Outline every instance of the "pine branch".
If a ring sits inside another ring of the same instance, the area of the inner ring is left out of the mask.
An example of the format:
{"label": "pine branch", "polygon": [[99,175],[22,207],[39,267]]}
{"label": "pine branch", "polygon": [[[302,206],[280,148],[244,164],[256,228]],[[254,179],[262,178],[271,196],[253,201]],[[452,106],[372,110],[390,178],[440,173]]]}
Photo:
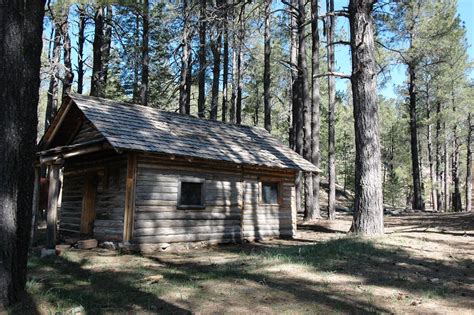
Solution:
{"label": "pine branch", "polygon": [[314,74],[313,78],[318,78],[322,77],[331,76],[338,77],[344,79],[351,79],[351,75],[346,74],[337,72],[326,72],[326,73],[315,75]]}

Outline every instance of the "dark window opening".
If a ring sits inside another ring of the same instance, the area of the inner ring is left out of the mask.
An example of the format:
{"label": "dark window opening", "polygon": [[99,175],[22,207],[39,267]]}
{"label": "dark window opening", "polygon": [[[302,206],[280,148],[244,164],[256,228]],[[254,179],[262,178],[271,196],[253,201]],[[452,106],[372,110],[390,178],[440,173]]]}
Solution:
{"label": "dark window opening", "polygon": [[179,205],[185,207],[204,207],[203,198],[203,182],[181,182],[180,193],[180,200]]}
{"label": "dark window opening", "polygon": [[262,203],[267,204],[278,204],[278,183],[262,183]]}

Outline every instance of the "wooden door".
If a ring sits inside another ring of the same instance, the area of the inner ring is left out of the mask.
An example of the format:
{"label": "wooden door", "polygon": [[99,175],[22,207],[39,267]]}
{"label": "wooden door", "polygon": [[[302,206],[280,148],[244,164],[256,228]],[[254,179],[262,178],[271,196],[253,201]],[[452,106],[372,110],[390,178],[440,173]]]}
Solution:
{"label": "wooden door", "polygon": [[96,214],[95,207],[96,196],[97,186],[97,174],[88,174],[86,177],[83,198],[82,204],[81,225],[80,231],[82,235],[89,236],[93,236],[93,226]]}

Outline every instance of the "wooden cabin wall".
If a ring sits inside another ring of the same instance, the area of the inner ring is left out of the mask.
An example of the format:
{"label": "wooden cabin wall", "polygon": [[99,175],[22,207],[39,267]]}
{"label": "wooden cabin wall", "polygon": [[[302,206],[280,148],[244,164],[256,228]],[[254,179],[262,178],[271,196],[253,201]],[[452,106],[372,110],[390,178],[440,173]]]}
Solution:
{"label": "wooden cabin wall", "polygon": [[83,121],[79,129],[75,135],[74,134],[74,138],[70,144],[77,144],[103,139],[103,137],[92,124],[90,121],[86,120],[84,121]]}
{"label": "wooden cabin wall", "polygon": [[[135,208],[133,241],[137,243],[158,243],[203,241],[236,242],[241,240],[241,216],[240,209],[242,194],[241,176],[239,172],[230,172],[216,171],[208,169],[178,166],[174,166],[170,164],[160,164],[161,162],[151,157],[139,156],[138,161],[135,195]],[[206,209],[195,209],[189,210],[177,209],[178,200],[178,185],[180,178],[195,178],[204,179],[205,199]]]}
{"label": "wooden cabin wall", "polygon": [[[133,243],[159,243],[200,241],[237,242],[243,239],[259,239],[272,236],[294,236],[296,225],[296,215],[292,210],[293,177],[282,177],[274,176],[273,179],[281,183],[281,204],[276,206],[261,205],[259,201],[259,174],[246,174],[240,169],[228,169],[216,167],[199,167],[197,163],[185,165],[179,163],[167,162],[149,155],[138,155],[135,195],[135,206]],[[205,191],[205,209],[182,210],[177,208],[178,200],[178,185],[181,177],[184,181],[188,178],[198,178],[205,179],[204,187]]]}
{"label": "wooden cabin wall", "polygon": [[296,231],[296,214],[292,210],[292,203],[294,196],[294,182],[282,180],[277,177],[265,177],[265,181],[279,182],[279,195],[280,203],[275,205],[263,204],[260,199],[261,179],[256,175],[250,176],[246,175],[244,183],[245,187],[244,192],[244,197],[242,225],[242,229],[243,237],[248,240],[262,239],[268,237],[292,237]]}
{"label": "wooden cabin wall", "polygon": [[95,200],[95,219],[93,225],[93,234],[92,236],[100,240],[122,240],[123,231],[126,167],[127,163],[126,156],[116,155],[118,156],[94,157],[94,158],[86,156],[72,161],[67,161],[64,170],[61,207],[58,212],[59,218],[59,229],[62,234],[72,234],[79,237],[81,230],[81,219],[85,186],[91,177],[95,178],[96,183]]}
{"label": "wooden cabin wall", "polygon": [[78,235],[80,232],[82,206],[85,178],[84,174],[65,174],[63,178],[62,195],[61,206],[58,212],[59,230],[61,234],[74,234]]}
{"label": "wooden cabin wall", "polygon": [[114,164],[104,168],[104,172],[98,178],[98,182],[96,200],[96,218],[94,222],[94,237],[101,240],[122,240],[124,219],[125,193],[126,169],[126,163],[124,160],[122,163]]}

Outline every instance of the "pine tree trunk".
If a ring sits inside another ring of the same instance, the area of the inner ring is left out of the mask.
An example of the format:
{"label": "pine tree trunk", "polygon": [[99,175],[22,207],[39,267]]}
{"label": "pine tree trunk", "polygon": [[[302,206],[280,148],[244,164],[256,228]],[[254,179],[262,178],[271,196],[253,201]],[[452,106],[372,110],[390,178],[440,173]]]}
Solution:
{"label": "pine tree trunk", "polygon": [[[459,166],[459,150],[458,139],[457,126],[458,125],[454,124],[453,129],[453,155],[452,172],[453,188],[454,188],[452,201],[453,207],[453,211],[458,212],[462,211],[461,191],[460,187]],[[456,104],[455,99],[454,88],[453,86],[452,93],[452,107],[455,117],[456,115]]]}
{"label": "pine tree trunk", "polygon": [[[430,122],[427,127],[427,141],[428,155],[430,175],[431,189],[431,202],[433,210],[433,211],[437,212],[438,210],[436,187],[437,184],[436,179],[434,167],[432,141],[432,125]],[[427,110],[428,120],[430,120],[430,116],[431,112],[430,106],[428,103]]]}
{"label": "pine tree trunk", "polygon": [[[186,79],[186,94],[185,113],[189,115],[190,115],[191,90],[192,82],[192,68],[193,62],[192,58],[191,49],[190,50],[188,61],[188,67]],[[191,41],[191,37],[189,41],[190,43]]]}
{"label": "pine tree trunk", "polygon": [[228,87],[229,65],[229,24],[228,20],[229,0],[225,1],[224,15],[223,19],[224,23],[223,25],[224,29],[223,42],[223,73],[222,77],[223,83],[223,88],[222,95],[223,93],[222,106],[222,121],[225,122],[227,121],[228,101]]}
{"label": "pine tree trunk", "polygon": [[103,19],[104,10],[103,7],[97,7],[94,18],[95,27],[94,31],[93,50],[93,62],[91,83],[90,96],[102,97],[104,96],[103,91],[104,86],[102,81],[103,73],[102,55],[103,37],[103,28],[104,24]]}
{"label": "pine tree trunk", "polygon": [[[328,76],[328,156],[328,216],[329,220],[335,220],[336,187],[336,168],[335,145],[336,144],[335,125],[336,98],[335,91],[335,77],[331,75],[332,76]],[[334,62],[335,64],[334,49],[334,44],[333,46],[334,39],[335,17],[334,15],[330,15],[326,20],[327,30],[327,42],[328,64],[328,72],[335,72]],[[327,4],[327,12],[334,12],[334,0],[326,0]]]}
{"label": "pine tree trunk", "polygon": [[101,55],[102,61],[102,70],[100,78],[101,83],[103,92],[103,96],[105,96],[105,91],[107,86],[108,78],[108,72],[110,57],[111,48],[112,32],[112,23],[113,9],[112,5],[107,5],[106,10],[105,19],[103,20],[104,24],[104,34],[102,46],[101,51],[102,51]]}
{"label": "pine tree trunk", "polygon": [[138,55],[138,47],[140,47],[140,36],[139,32],[140,26],[140,15],[138,11],[135,11],[135,25],[134,32],[135,46],[137,49],[136,51],[134,51],[135,56],[135,60],[133,63],[133,93],[132,97],[134,103],[138,103],[140,102],[139,97],[140,92],[139,89],[139,65],[138,60],[139,56]]}
{"label": "pine tree trunk", "polygon": [[[320,91],[318,75],[319,75],[319,46],[320,48],[319,39],[318,16],[318,4],[319,0],[311,0],[311,12],[312,16],[311,19],[312,41],[312,54],[311,58],[312,64],[312,92],[311,99],[312,117],[311,130],[312,138],[311,161],[315,166],[319,168],[320,158],[319,140],[320,138]],[[313,205],[309,210],[307,214],[307,219],[310,220],[321,218],[320,211],[319,197],[320,181],[320,174],[316,172],[312,174],[313,188]]]}
{"label": "pine tree trunk", "polygon": [[141,79],[140,102],[143,105],[148,105],[149,73],[149,12],[149,0],[143,0],[143,5],[142,20],[143,24],[142,29],[142,64]]}
{"label": "pine tree trunk", "polygon": [[[292,113],[293,145],[294,150],[301,155],[303,154],[303,139],[304,135],[303,128],[303,111],[301,99],[301,88],[299,72],[299,34],[300,30],[299,29],[300,25],[298,7],[299,7],[298,0],[292,0],[291,3],[290,13],[291,19],[291,45],[292,43],[290,59],[292,70]],[[297,212],[301,212],[303,185],[303,176],[302,172],[298,172],[295,182],[295,195]]]}
{"label": "pine tree trunk", "polygon": [[[236,122],[236,102],[237,96],[238,76],[237,65],[238,45],[238,41],[236,33],[235,24],[236,26],[235,19],[234,9],[233,11],[232,18],[232,25],[233,29],[232,36],[232,90],[231,97],[230,120],[231,124]],[[235,7],[235,2],[234,5]]]}
{"label": "pine tree trunk", "polygon": [[465,202],[466,206],[465,207],[465,211],[472,211],[472,183],[473,185],[472,176],[472,172],[473,168],[472,163],[472,130],[473,132],[472,114],[469,112],[467,122],[468,131],[467,140],[467,145],[466,168],[466,175],[465,196],[466,200]]}
{"label": "pine tree trunk", "polygon": [[207,0],[200,0],[200,6],[199,29],[199,62],[198,85],[198,115],[201,119],[205,117],[205,90],[206,68],[207,68],[206,61],[206,29],[207,25],[206,8],[206,4]]}
{"label": "pine tree trunk", "polygon": [[216,39],[212,41],[211,45],[211,49],[213,56],[213,78],[211,94],[211,99],[210,120],[217,120],[218,106],[219,84],[220,73],[221,53],[221,48],[222,36],[219,30],[218,34]]}
{"label": "pine tree trunk", "polygon": [[415,82],[416,78],[415,67],[412,62],[408,64],[409,78],[409,105],[410,127],[410,136],[411,152],[412,170],[413,192],[414,195],[412,207],[414,209],[423,210],[423,201],[421,187],[421,182],[419,160],[417,126],[416,94],[417,93],[416,88]]}
{"label": "pine tree trunk", "polygon": [[48,128],[58,108],[58,87],[59,69],[61,46],[61,33],[59,28],[57,24],[55,23],[53,50],[50,62],[51,65],[50,70],[51,71],[47,99],[47,103],[45,117],[45,130]]}
{"label": "pine tree trunk", "polygon": [[241,8],[239,14],[238,40],[237,68],[237,84],[236,107],[236,123],[241,125],[242,119],[242,93],[243,89],[242,72],[243,48],[244,32],[245,34],[244,25],[245,2],[241,4]]}
{"label": "pine tree trunk", "polygon": [[[296,15],[297,13],[295,9],[295,1],[292,1],[292,7],[288,8],[289,13],[290,27],[290,33],[291,49],[290,53],[291,93],[291,100],[292,106],[291,115],[291,120],[292,124],[290,125],[289,140],[290,148],[296,151],[296,126],[297,116],[299,113],[297,108],[298,100],[298,86],[297,59],[298,51],[297,28]],[[299,192],[297,190],[297,197]]]}
{"label": "pine tree trunk", "polygon": [[444,198],[442,192],[441,186],[442,180],[442,170],[441,166],[442,162],[441,151],[441,116],[440,118],[441,112],[441,103],[442,102],[438,101],[436,107],[436,131],[435,135],[436,151],[436,161],[435,165],[436,175],[436,186],[435,184],[436,193],[437,207],[438,211],[443,211],[444,207]]}
{"label": "pine tree trunk", "polygon": [[376,79],[374,33],[374,25],[372,14],[374,0],[350,0],[349,8],[350,39],[352,55],[352,74],[351,78],[352,86],[354,119],[355,123],[356,158],[355,171],[355,192],[354,217],[351,232],[363,234],[383,234],[383,204],[381,176],[381,159],[376,84]]}
{"label": "pine tree trunk", "polygon": [[270,92],[271,80],[270,66],[271,50],[271,34],[270,30],[271,8],[272,0],[265,0],[265,4],[264,36],[264,72],[263,76],[264,98],[264,128],[270,133],[272,129],[271,114],[271,96]]}
{"label": "pine tree trunk", "polygon": [[[448,135],[447,135],[446,136],[444,147],[444,211],[447,212],[450,210],[450,200],[449,173],[449,150]],[[446,126],[446,124],[444,124],[444,129],[446,133],[447,134]]]}
{"label": "pine tree trunk", "polygon": [[64,10],[61,21],[61,35],[63,39],[63,55],[65,71],[65,76],[63,81],[62,100],[64,100],[65,96],[71,92],[71,88],[73,83],[74,76],[72,67],[71,56],[71,42],[68,31],[69,29],[68,14],[69,16],[69,7],[67,6]]}
{"label": "pine tree trunk", "polygon": [[0,93],[2,101],[2,108],[0,115],[0,179],[0,309],[16,302],[25,295],[25,286],[27,278],[27,261],[31,227],[34,178],[34,167],[38,117],[37,112],[39,97],[40,75],[44,5],[44,1],[8,1],[2,3],[0,14],[0,69]]}
{"label": "pine tree trunk", "polygon": [[86,21],[84,4],[79,4],[78,7],[79,22],[78,29],[78,60],[77,62],[78,66],[77,70],[78,74],[77,85],[77,93],[82,94],[83,92],[83,87],[84,83],[83,82],[85,70],[84,69],[84,52],[85,34]]}
{"label": "pine tree trunk", "polygon": [[[298,0],[298,16],[297,20],[298,32],[298,54],[297,58],[298,72],[298,110],[302,113],[298,115],[297,128],[297,137],[296,141],[297,145],[297,152],[303,155],[306,160],[310,161],[312,156],[311,151],[312,144],[311,141],[312,138],[311,133],[311,113],[312,115],[311,103],[309,97],[308,78],[306,58],[305,25],[306,21],[305,6],[305,0]],[[313,188],[312,173],[305,173],[304,190],[304,201],[305,199],[304,217],[307,218],[310,211],[312,211],[313,203]]]}
{"label": "pine tree trunk", "polygon": [[181,69],[180,85],[179,90],[180,90],[179,101],[179,112],[183,114],[190,114],[187,112],[188,90],[188,77],[189,65],[188,67],[191,52],[190,37],[189,20],[190,14],[188,11],[188,1],[186,0],[183,3],[183,16],[184,20],[182,38],[182,46]]}

